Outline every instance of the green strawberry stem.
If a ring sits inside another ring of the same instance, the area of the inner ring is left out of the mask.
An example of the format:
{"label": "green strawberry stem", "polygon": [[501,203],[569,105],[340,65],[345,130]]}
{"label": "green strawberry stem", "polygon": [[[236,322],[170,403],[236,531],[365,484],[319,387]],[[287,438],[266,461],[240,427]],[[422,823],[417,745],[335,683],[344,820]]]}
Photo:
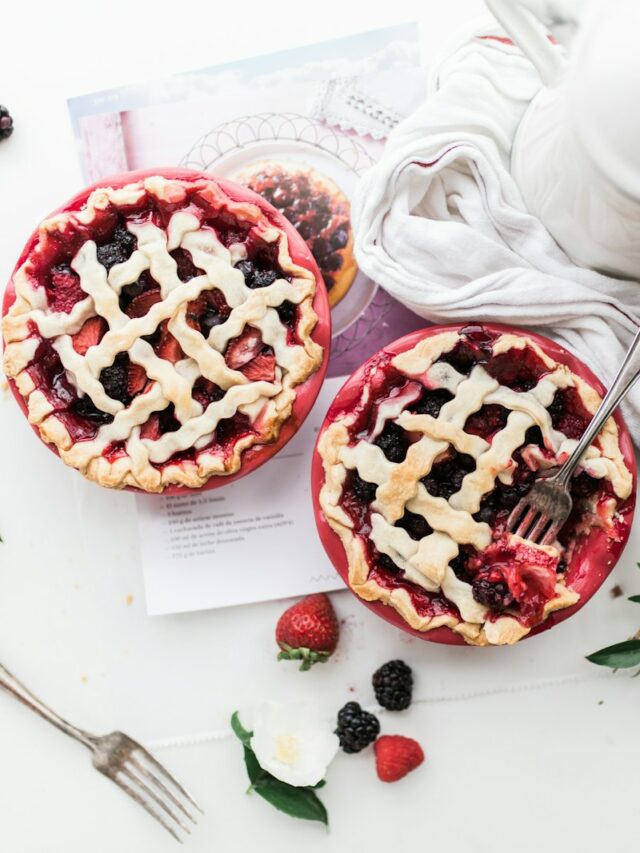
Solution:
{"label": "green strawberry stem", "polygon": [[278,660],[302,660],[300,671],[308,671],[314,663],[324,663],[330,658],[330,652],[324,651],[315,651],[305,647],[295,648],[283,643],[281,647],[281,651],[278,655]]}

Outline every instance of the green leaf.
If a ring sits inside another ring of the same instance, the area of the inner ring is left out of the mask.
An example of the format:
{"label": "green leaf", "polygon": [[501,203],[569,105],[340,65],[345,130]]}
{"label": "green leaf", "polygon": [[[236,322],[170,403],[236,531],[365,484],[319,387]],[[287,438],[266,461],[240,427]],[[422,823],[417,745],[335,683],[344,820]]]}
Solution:
{"label": "green leaf", "polygon": [[251,783],[251,788],[255,789],[260,784],[263,777],[268,775],[260,765],[255,754],[251,748],[247,746],[244,746],[244,758],[248,776]]}
{"label": "green leaf", "polygon": [[249,747],[251,738],[253,733],[245,729],[242,725],[239,718],[239,714],[236,710],[231,717],[231,726],[235,734],[245,747]]}
{"label": "green leaf", "polygon": [[292,817],[320,822],[328,826],[328,816],[324,806],[313,790],[307,787],[295,787],[279,780],[269,774],[265,774],[265,777],[254,786],[254,790],[275,808]]}
{"label": "green leaf", "polygon": [[614,668],[628,668],[640,665],[640,639],[632,639],[602,649],[588,656],[586,659],[593,663]]}
{"label": "green leaf", "polygon": [[313,790],[316,790],[321,788],[325,786],[326,784],[326,780],[322,779],[317,783],[316,784],[311,786],[306,786]]}
{"label": "green leaf", "polygon": [[633,602],[640,603],[640,595],[632,595],[634,596],[629,596],[628,600]]}

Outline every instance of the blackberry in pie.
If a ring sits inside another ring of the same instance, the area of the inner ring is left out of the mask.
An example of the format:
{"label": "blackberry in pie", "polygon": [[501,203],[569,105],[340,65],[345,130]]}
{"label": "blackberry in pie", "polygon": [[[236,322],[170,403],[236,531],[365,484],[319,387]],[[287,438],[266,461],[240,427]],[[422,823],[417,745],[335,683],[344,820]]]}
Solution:
{"label": "blackberry in pie", "polygon": [[347,405],[332,406],[317,444],[324,475],[318,500],[325,519],[339,537],[347,560],[350,588],[364,600],[381,602],[394,608],[412,629],[423,632],[446,626],[474,645],[515,643],[555,612],[577,604],[583,561],[581,546],[596,527],[613,553],[627,537],[632,509],[633,475],[622,454],[617,422],[611,417],[587,452],[572,481],[573,511],[553,545],[536,545],[507,532],[506,522],[512,509],[529,490],[539,472],[561,465],[575,445],[601,401],[598,392],[566,365],[554,360],[530,336],[471,327],[427,334],[409,349],[382,351],[364,366]]}
{"label": "blackberry in pie", "polygon": [[245,190],[184,170],[179,177],[148,176],[124,185],[101,187],[85,194],[42,223],[26,249],[9,285],[2,328],[5,343],[4,370],[27,405],[29,420],[66,463],[102,485],[159,492],[172,485],[200,488],[212,477],[239,472],[247,449],[274,441],[290,415],[300,386],[323,362],[323,348],[314,340],[316,273],[293,259],[285,224],[269,206],[256,203]]}

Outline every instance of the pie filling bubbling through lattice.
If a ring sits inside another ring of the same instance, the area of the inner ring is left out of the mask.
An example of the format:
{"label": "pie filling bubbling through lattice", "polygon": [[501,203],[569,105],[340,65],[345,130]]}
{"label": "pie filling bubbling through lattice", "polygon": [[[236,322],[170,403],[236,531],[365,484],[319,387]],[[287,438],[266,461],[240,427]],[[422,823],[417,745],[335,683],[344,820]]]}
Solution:
{"label": "pie filling bubbling through lattice", "polygon": [[597,393],[562,364],[555,363],[527,336],[490,334],[480,326],[459,332],[444,332],[427,338],[399,356],[384,352],[367,365],[361,396],[351,408],[332,410],[318,445],[326,476],[319,499],[326,519],[341,538],[348,559],[350,586],[365,600],[380,600],[395,607],[413,628],[423,631],[447,625],[475,644],[515,642],[554,611],[577,603],[568,564],[583,535],[595,526],[603,527],[612,539],[620,538],[625,519],[617,512],[632,492],[632,476],[621,457],[616,423],[611,419],[589,451],[573,483],[574,511],[553,547],[534,546],[504,532],[509,512],[528,491],[538,471],[559,464],[570,453],[600,401]]}

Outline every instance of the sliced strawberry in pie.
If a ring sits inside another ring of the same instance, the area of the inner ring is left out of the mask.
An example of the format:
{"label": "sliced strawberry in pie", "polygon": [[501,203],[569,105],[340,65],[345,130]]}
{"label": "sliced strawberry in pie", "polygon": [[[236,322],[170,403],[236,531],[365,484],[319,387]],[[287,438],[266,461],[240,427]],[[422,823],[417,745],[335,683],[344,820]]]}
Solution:
{"label": "sliced strawberry in pie", "polygon": [[79,332],[72,336],[72,344],[77,353],[81,355],[85,355],[89,348],[98,344],[106,332],[108,328],[106,321],[101,316],[95,316],[88,319],[81,328]]}
{"label": "sliced strawberry in pie", "polygon": [[159,357],[174,363],[176,363],[185,357],[177,340],[168,330],[168,321],[163,321],[160,325],[160,340],[156,348],[156,352]]}
{"label": "sliced strawberry in pie", "polygon": [[69,266],[61,265],[51,269],[51,276],[50,285],[47,289],[49,304],[52,311],[64,313],[70,313],[76,304],[87,297],[87,293],[82,290],[79,277]]}
{"label": "sliced strawberry in pie", "polygon": [[239,337],[232,339],[228,344],[225,355],[225,360],[227,364],[231,369],[238,370],[251,361],[260,353],[263,347],[261,332],[253,327],[247,326]]}
{"label": "sliced strawberry in pie", "polygon": [[263,381],[273,382],[275,378],[275,370],[276,362],[274,353],[266,351],[259,354],[251,361],[240,370],[246,377],[252,381]]}
{"label": "sliced strawberry in pie", "polygon": [[142,392],[146,385],[148,379],[146,371],[141,365],[131,362],[128,369],[127,385],[128,395],[132,398]]}
{"label": "sliced strawberry in pie", "polygon": [[126,308],[127,315],[132,318],[137,318],[145,316],[153,306],[162,300],[161,293],[159,287],[146,291],[136,296]]}

